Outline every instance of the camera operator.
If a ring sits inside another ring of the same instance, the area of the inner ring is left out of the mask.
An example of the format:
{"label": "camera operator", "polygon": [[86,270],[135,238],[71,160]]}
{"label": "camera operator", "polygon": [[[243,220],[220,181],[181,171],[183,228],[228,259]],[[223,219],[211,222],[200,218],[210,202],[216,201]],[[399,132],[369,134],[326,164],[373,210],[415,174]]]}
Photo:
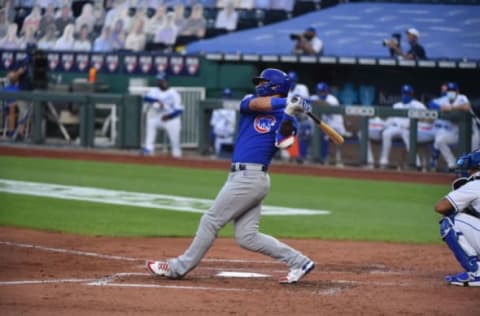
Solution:
{"label": "camera operator", "polygon": [[406,31],[407,39],[410,45],[410,50],[403,52],[400,46],[400,42],[399,37],[396,37],[397,34],[392,34],[395,36],[389,40],[385,40],[383,43],[384,45],[389,47],[392,57],[397,56],[404,59],[413,60],[426,59],[426,55],[425,50],[422,45],[420,45],[418,41],[420,36],[420,34],[418,30],[414,28],[410,28]]}
{"label": "camera operator", "polygon": [[316,34],[316,30],[312,27],[308,27],[303,34],[290,34],[290,39],[296,41],[293,52],[295,54],[319,55],[323,54],[323,43],[320,39]]}

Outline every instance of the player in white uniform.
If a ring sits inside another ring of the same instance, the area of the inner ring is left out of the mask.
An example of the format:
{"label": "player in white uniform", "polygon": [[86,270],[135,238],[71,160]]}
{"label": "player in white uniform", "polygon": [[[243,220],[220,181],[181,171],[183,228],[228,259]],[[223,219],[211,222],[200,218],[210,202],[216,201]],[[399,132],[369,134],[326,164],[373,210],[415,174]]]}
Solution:
{"label": "player in white uniform", "polygon": [[480,149],[460,157],[457,161],[457,166],[462,173],[463,177],[456,180],[452,183],[452,191],[436,203],[435,210],[444,216],[440,222],[440,230],[442,238],[452,251],[458,261],[465,271],[460,273],[446,276],[445,281],[449,284],[461,286],[480,286]]}
{"label": "player in white uniform", "polygon": [[182,152],[180,144],[181,121],[180,117],[183,111],[183,107],[181,97],[179,93],[168,85],[168,78],[166,73],[160,72],[156,77],[158,87],[150,89],[144,97],[144,101],[150,104],[149,110],[147,111],[145,144],[142,153],[145,155],[153,155],[155,148],[155,141],[157,133],[157,129],[161,128],[166,131],[169,138],[173,158],[177,158],[182,156]]}
{"label": "player in white uniform", "polygon": [[[449,146],[457,143],[459,136],[459,129],[458,125],[449,120],[437,119],[434,123],[435,135],[434,146],[434,150],[439,150],[446,162],[449,170],[455,169],[455,158]],[[453,82],[449,82],[447,85],[447,91],[446,95],[438,100],[436,106],[441,112],[460,111],[470,111],[471,107],[468,98],[464,95],[459,93],[459,89],[457,84]],[[478,131],[474,123],[472,121],[473,133],[473,140],[478,135]],[[436,157],[433,158],[432,166],[436,167]]]}
{"label": "player in white uniform", "polygon": [[[329,93],[329,88],[328,84],[324,82],[319,82],[316,87],[316,95],[313,95],[311,99],[314,105],[327,106],[340,106],[338,99],[333,95]],[[327,124],[331,126],[335,131],[343,136],[351,136],[349,132],[345,129],[343,115],[339,114],[326,114],[322,115],[322,120]],[[322,160],[325,164],[327,162],[329,153],[329,139],[327,135],[324,135],[322,142]],[[336,144],[335,160],[336,166],[341,167],[343,166],[342,158],[341,153],[341,146]]]}
{"label": "player in white uniform", "polygon": [[[389,164],[389,156],[391,149],[393,139],[397,138],[401,138],[405,144],[408,151],[410,149],[409,134],[410,119],[406,117],[389,117],[385,123],[385,128],[382,134],[382,147],[380,160],[379,162],[381,167],[387,167]],[[414,89],[409,85],[403,85],[401,90],[402,96],[401,102],[396,103],[393,105],[393,109],[426,109],[424,104],[414,99]],[[417,138],[419,142],[427,142],[433,140],[433,133],[427,133],[424,129],[428,129],[428,123],[422,122],[418,127],[418,136]],[[417,167],[421,165],[419,157],[418,154],[416,160]]]}
{"label": "player in white uniform", "polygon": [[[219,108],[221,109],[216,109],[212,112],[212,116],[210,122],[214,139],[214,148],[216,156],[221,156],[221,150],[223,145],[233,145],[234,141],[235,130],[236,124],[236,110],[229,108]],[[222,93],[224,99],[231,99],[232,95],[231,89],[227,88]]]}
{"label": "player in white uniform", "polygon": [[[302,113],[298,113],[296,116],[298,123],[298,133],[296,136],[296,141],[298,141],[298,147],[299,151],[297,161],[302,162],[307,158],[311,141],[313,128],[314,125],[311,119],[306,114]],[[288,95],[288,99],[295,95],[299,96],[305,99],[309,99],[310,97],[309,90],[307,86],[298,82],[298,76],[295,71],[291,71],[287,74],[291,81],[291,86]],[[282,156],[290,156],[286,149],[281,150]]]}

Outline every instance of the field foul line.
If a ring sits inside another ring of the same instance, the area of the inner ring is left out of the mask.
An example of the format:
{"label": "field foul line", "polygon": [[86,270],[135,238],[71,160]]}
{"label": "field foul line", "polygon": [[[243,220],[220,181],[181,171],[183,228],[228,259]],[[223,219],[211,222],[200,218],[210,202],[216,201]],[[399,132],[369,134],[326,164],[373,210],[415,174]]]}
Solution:
{"label": "field foul line", "polygon": [[0,281],[0,286],[11,285],[29,285],[44,284],[48,284],[69,283],[82,283],[91,282],[95,280],[96,279],[82,279],[68,278],[66,279],[60,279],[38,280],[30,280],[8,281]]}

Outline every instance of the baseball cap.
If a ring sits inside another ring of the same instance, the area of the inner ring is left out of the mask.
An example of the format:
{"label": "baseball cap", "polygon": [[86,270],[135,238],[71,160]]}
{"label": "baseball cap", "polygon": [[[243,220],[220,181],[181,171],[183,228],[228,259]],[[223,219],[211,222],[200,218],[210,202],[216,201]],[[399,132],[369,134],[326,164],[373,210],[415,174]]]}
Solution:
{"label": "baseball cap", "polygon": [[417,29],[413,28],[409,28],[406,32],[406,33],[416,36],[418,38],[420,37],[420,33]]}
{"label": "baseball cap", "polygon": [[413,94],[414,91],[412,86],[411,86],[407,84],[406,84],[402,86],[401,92],[404,94]]}
{"label": "baseball cap", "polygon": [[159,72],[156,76],[156,80],[168,80],[168,77],[166,73],[164,72]]}
{"label": "baseball cap", "polygon": [[309,27],[304,31],[307,32],[311,32],[315,33],[316,31],[317,30],[313,27]]}
{"label": "baseball cap", "polygon": [[447,85],[447,91],[456,91],[458,90],[458,86],[457,83],[453,82],[448,82]]}

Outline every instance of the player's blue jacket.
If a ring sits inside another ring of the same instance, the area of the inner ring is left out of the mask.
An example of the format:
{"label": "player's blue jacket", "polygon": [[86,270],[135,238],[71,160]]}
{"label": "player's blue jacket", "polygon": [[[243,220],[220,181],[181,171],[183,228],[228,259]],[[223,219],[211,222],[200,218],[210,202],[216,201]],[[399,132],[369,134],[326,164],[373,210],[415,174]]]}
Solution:
{"label": "player's blue jacket", "polygon": [[284,110],[280,109],[268,112],[260,112],[249,110],[249,102],[256,97],[253,95],[246,95],[240,104],[240,115],[239,126],[232,161],[234,163],[256,163],[268,166],[277,150],[275,146],[275,133],[279,126],[283,116]]}

